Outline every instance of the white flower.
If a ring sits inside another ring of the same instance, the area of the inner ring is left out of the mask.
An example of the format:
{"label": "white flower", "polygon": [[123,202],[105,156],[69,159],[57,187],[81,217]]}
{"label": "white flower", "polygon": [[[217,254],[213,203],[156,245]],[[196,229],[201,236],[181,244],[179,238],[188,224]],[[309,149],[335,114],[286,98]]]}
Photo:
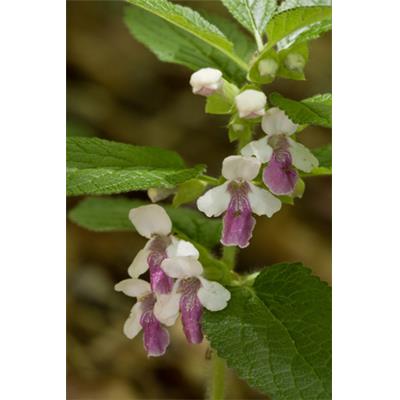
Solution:
{"label": "white flower", "polygon": [[172,225],[170,218],[163,208],[154,204],[133,208],[129,213],[129,217],[139,234],[149,239],[144,249],[139,251],[128,269],[128,273],[132,278],[136,278],[143,274],[150,268],[150,278],[153,291],[160,293],[167,293],[172,289],[173,281],[160,271],[160,265],[162,260],[168,257],[183,256],[189,255],[195,257],[199,256],[197,249],[189,242],[175,238],[171,233]]}
{"label": "white flower", "polygon": [[236,105],[240,118],[248,118],[246,119],[256,118],[265,114],[265,108],[267,99],[265,94],[263,92],[251,89],[249,89],[244,91],[235,97],[235,101]]}
{"label": "white flower", "polygon": [[197,200],[197,205],[200,211],[204,212],[209,217],[217,217],[226,211],[223,221],[224,225],[222,238],[221,240],[224,245],[237,245],[241,247],[246,247],[249,243],[255,223],[252,213],[259,215],[266,215],[270,217],[281,208],[281,201],[265,190],[256,186],[251,182],[258,174],[261,164],[255,157],[229,156],[223,160],[222,175],[228,180],[223,184],[213,188],[208,191]]}
{"label": "white flower", "polygon": [[305,172],[309,172],[318,165],[318,161],[314,155],[303,145],[290,138],[291,135],[296,132],[298,125],[292,122],[283,111],[275,107],[268,110],[262,120],[262,129],[268,135],[260,140],[253,141],[241,149],[241,154],[247,157],[254,156],[263,163],[270,161],[276,144],[280,144],[278,136],[284,137],[288,145],[288,150],[291,154],[293,165],[297,168]]}
{"label": "white flower", "polygon": [[258,69],[261,76],[264,76],[275,77],[279,67],[279,65],[276,60],[272,58],[268,58],[268,59],[261,60],[258,65]]}
{"label": "white flower", "polygon": [[205,96],[209,96],[219,90],[223,86],[222,72],[217,69],[211,68],[202,68],[191,75],[190,82],[194,94]]}

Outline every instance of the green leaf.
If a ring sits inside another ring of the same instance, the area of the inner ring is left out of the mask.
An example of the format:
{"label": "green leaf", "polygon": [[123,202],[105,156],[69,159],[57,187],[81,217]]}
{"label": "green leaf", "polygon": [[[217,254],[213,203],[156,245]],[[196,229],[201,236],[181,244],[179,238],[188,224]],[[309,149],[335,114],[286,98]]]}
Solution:
{"label": "green leaf", "polygon": [[233,53],[233,45],[223,34],[220,30],[205,19],[197,12],[188,7],[172,3],[166,0],[128,0],[128,2],[141,8],[163,19],[185,31],[223,53],[244,70],[247,70],[247,64]]}
{"label": "green leaf", "polygon": [[71,137],[67,139],[67,195],[94,194],[105,194],[120,193],[135,190],[144,190],[154,187],[172,188],[181,183],[198,176],[204,171],[204,166],[189,168],[185,167],[183,161],[179,155],[172,151],[156,148],[135,146],[94,138]]}
{"label": "green leaf", "polygon": [[[259,55],[254,61],[250,68],[248,75],[249,79],[255,82],[267,83],[271,80],[265,82],[263,78],[259,76],[258,67],[259,62],[274,55],[274,46],[278,45],[280,51],[289,45],[299,45],[307,42],[307,36],[301,36],[299,35],[309,29],[314,25],[331,19],[331,7],[322,6],[316,7],[300,7],[287,10],[276,14],[269,22],[266,29],[268,41]],[[313,30],[310,34],[310,39],[318,34]],[[294,41],[299,36],[299,42]],[[325,22],[322,27],[326,28]]]}
{"label": "green leaf", "polygon": [[192,179],[178,186],[177,191],[174,197],[173,202],[173,207],[178,207],[184,204],[189,203],[195,200],[201,196],[207,186],[207,183],[199,179]]}
{"label": "green leaf", "polygon": [[284,0],[280,5],[278,9],[279,12],[287,10],[293,8],[307,6],[331,6],[331,0]]}
{"label": "green leaf", "polygon": [[256,36],[262,36],[267,23],[272,16],[277,6],[276,0],[222,0],[222,2],[238,22]]}
{"label": "green leaf", "polygon": [[278,93],[274,92],[269,95],[269,100],[272,105],[278,107],[284,111],[292,121],[298,124],[308,124],[326,127],[332,127],[332,122],[331,110],[332,106],[332,98],[331,94],[321,94],[299,101],[292,100],[284,97]]}
{"label": "green leaf", "polygon": [[213,47],[189,33],[173,25],[159,17],[137,7],[126,6],[124,20],[131,34],[140,42],[150,49],[161,61],[180,64],[194,70],[206,67],[212,67],[221,70],[228,79],[241,84],[245,78],[245,73],[243,69],[238,66],[228,57]]}
{"label": "green leaf", "polygon": [[[84,199],[74,208],[68,214],[69,219],[78,225],[89,230],[99,232],[126,231],[135,231],[134,227],[128,217],[130,209],[148,204],[148,202],[117,197],[94,197]],[[171,206],[163,205],[172,221],[174,230],[184,233],[189,238],[208,248],[214,247],[219,243],[222,227],[221,219],[211,219],[207,218],[202,214],[195,210],[184,208],[177,209]]]}
{"label": "green leaf", "polygon": [[322,399],[327,400],[331,398],[331,289],[300,264],[278,264],[263,270],[256,279],[253,287],[236,287],[231,289],[232,296],[227,308],[219,312],[205,312],[203,319],[203,328],[213,348],[217,351],[219,356],[227,360],[228,366],[236,370],[241,378],[245,379],[248,383],[276,400]]}

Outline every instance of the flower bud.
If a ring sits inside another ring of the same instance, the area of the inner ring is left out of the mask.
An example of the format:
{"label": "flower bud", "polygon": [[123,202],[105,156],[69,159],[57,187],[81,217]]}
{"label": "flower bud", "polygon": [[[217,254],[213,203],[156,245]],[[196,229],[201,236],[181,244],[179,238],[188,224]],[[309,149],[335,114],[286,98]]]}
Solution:
{"label": "flower bud", "polygon": [[284,62],[286,67],[291,71],[296,72],[302,72],[304,68],[306,62],[304,57],[301,54],[297,53],[291,53],[286,57]]}
{"label": "flower bud", "polygon": [[266,58],[268,59],[261,60],[258,65],[258,68],[259,72],[262,77],[269,77],[274,78],[277,72],[279,67],[278,63],[274,59],[270,58]]}
{"label": "flower bud", "polygon": [[157,188],[149,188],[147,192],[148,196],[150,199],[152,203],[156,203],[167,198],[171,195],[175,193],[175,189]]}
{"label": "flower bud", "polygon": [[193,93],[204,96],[210,96],[221,88],[223,84],[222,76],[222,72],[216,69],[212,68],[202,68],[191,75],[190,84],[193,89]]}
{"label": "flower bud", "polygon": [[249,89],[244,91],[235,97],[235,101],[236,105],[240,118],[248,118],[246,119],[256,118],[265,114],[265,108],[267,99],[265,93],[255,90]]}

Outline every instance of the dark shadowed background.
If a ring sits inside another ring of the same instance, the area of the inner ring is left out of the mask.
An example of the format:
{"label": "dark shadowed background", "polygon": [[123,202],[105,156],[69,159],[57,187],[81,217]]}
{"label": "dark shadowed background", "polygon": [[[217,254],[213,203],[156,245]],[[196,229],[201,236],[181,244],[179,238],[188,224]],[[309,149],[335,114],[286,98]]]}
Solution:
{"label": "dark shadowed background", "polygon": [[[192,95],[188,82],[191,72],[184,67],[162,63],[148,50],[132,38],[122,20],[124,3],[116,1],[67,1],[67,113],[68,135],[95,136],[138,145],[151,145],[172,149],[180,153],[189,165],[204,163],[208,165],[208,175],[219,174],[222,159],[234,151],[225,131],[226,117],[212,116],[204,114],[204,98]],[[171,331],[171,344],[165,357],[147,360],[140,335],[130,342],[122,333],[122,327],[132,305],[132,300],[113,290],[114,284],[127,277],[126,270],[138,250],[144,246],[145,240],[134,233],[93,233],[67,223],[67,274],[68,290],[67,331],[68,398],[80,400],[199,399],[204,396],[209,361],[206,359],[207,343],[195,346],[186,344],[179,323]],[[301,261],[326,281],[331,281],[331,179],[327,177],[309,178],[303,199],[297,201],[295,207],[287,205],[271,219],[259,217],[250,247],[240,252],[237,268],[242,271],[254,271],[264,266],[283,261]],[[266,93],[276,90],[288,97],[299,99],[331,91],[331,36],[326,35],[311,44],[309,62],[306,68],[307,81],[292,81],[280,79],[264,88]],[[230,372],[228,376],[228,399],[266,399]],[[332,141],[329,129],[310,127],[298,135],[301,141],[310,147],[319,147]],[[219,1],[184,1],[193,8],[206,10],[228,16]],[[69,209],[77,204],[82,198],[72,198],[67,200]],[[146,198],[145,193],[133,193],[134,197]]]}

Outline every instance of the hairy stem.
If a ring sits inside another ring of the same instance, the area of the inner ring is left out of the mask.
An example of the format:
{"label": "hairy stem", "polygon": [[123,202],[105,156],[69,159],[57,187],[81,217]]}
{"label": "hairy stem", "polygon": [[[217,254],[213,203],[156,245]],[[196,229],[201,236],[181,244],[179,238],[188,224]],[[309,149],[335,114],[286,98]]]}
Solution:
{"label": "hairy stem", "polygon": [[212,374],[210,379],[209,388],[209,400],[224,400],[225,384],[225,369],[226,365],[225,360],[219,358],[215,351],[213,351],[212,358]]}

